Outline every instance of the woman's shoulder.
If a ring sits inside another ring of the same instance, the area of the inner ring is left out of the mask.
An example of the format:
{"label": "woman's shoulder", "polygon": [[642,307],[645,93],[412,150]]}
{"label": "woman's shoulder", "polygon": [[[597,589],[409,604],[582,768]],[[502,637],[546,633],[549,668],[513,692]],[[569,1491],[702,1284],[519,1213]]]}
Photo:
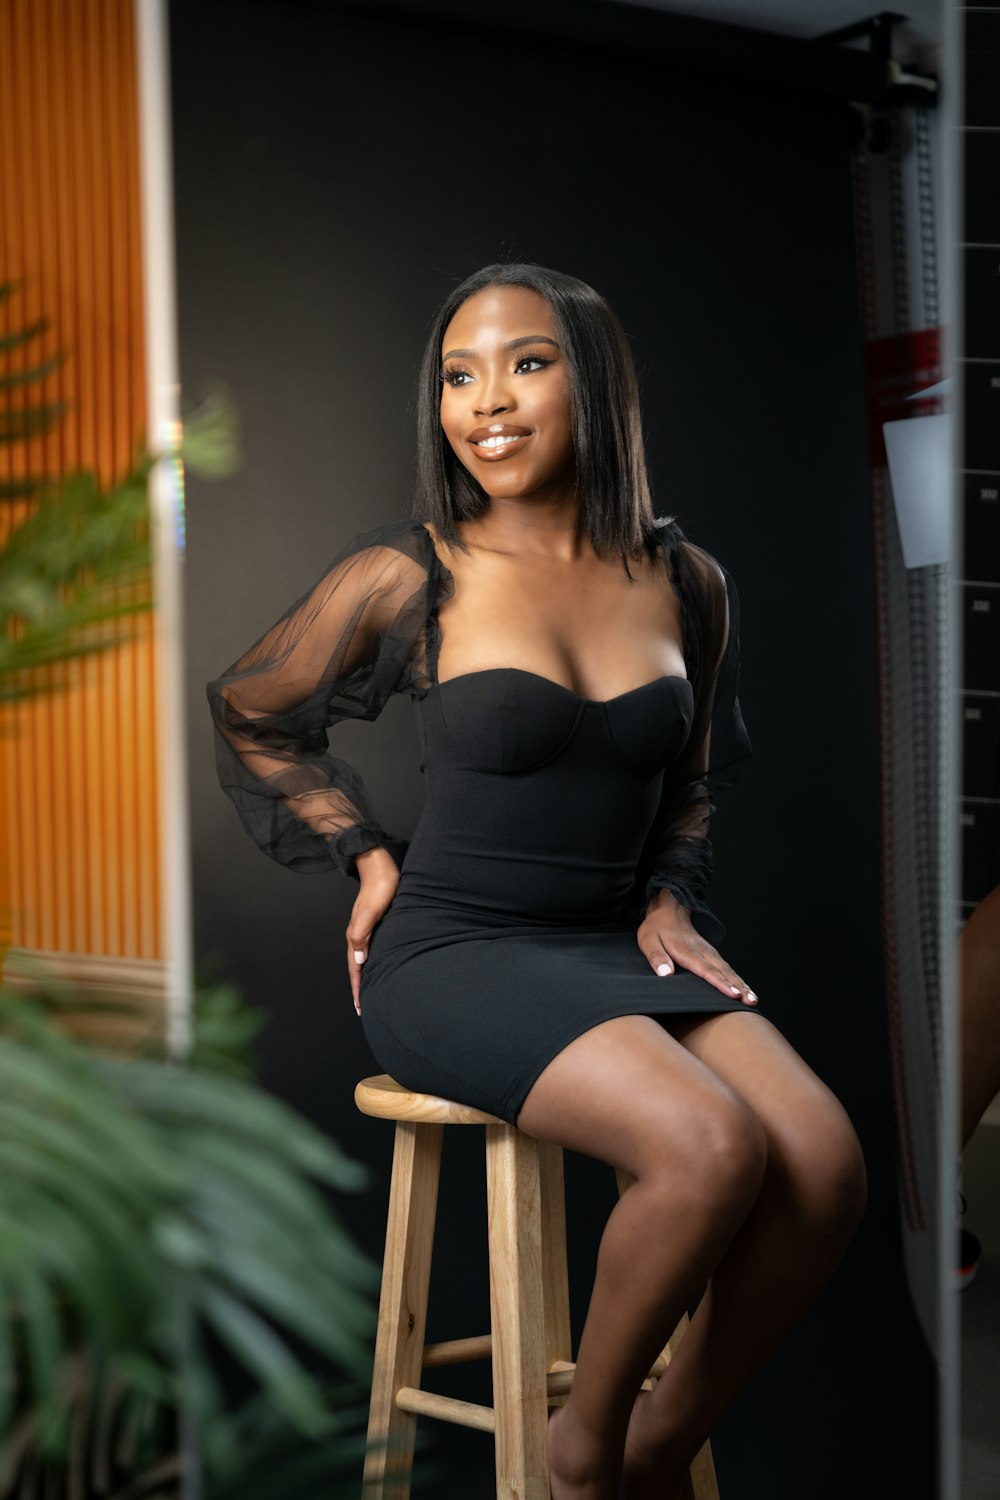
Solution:
{"label": "woman's shoulder", "polygon": [[434,568],[436,557],[432,537],[423,523],[411,517],[397,516],[356,531],[345,538],[328,565],[329,569],[350,565],[353,569],[363,566],[371,569],[376,580],[385,564],[390,563],[400,566],[407,572],[417,569],[427,574]]}
{"label": "woman's shoulder", "polygon": [[690,538],[675,516],[654,517],[654,522],[681,585],[718,595],[720,591],[725,594],[727,586],[727,571],[713,553]]}
{"label": "woman's shoulder", "polygon": [[344,545],[358,551],[371,547],[390,546],[410,552],[420,549],[430,538],[426,527],[414,517],[398,516],[358,530]]}
{"label": "woman's shoulder", "polygon": [[[358,532],[345,543],[328,570],[339,576],[350,575],[356,595],[377,597],[383,610],[395,605],[430,614],[451,595],[455,586],[449,566],[439,555],[437,533],[421,520],[411,516],[397,516]],[[422,600],[422,606],[415,608],[417,599]]]}

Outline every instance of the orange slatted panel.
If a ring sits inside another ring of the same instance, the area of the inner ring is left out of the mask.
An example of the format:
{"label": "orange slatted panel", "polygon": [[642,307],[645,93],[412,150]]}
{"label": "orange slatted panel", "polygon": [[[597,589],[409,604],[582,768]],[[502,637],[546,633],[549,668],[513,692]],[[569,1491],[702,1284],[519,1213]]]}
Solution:
{"label": "orange slatted panel", "polygon": [[[65,364],[25,395],[30,402],[65,400],[69,411],[53,431],[18,445],[0,444],[0,476],[94,470],[106,486],[128,472],[146,423],[137,92],[133,0],[0,0],[0,280],[25,280],[24,289],[0,307],[0,324],[7,332],[45,315],[53,328],[5,366],[20,370],[60,348],[69,352]],[[0,945],[147,958],[161,954],[155,652],[148,615],[131,620],[123,647],[83,659],[70,668],[68,689],[0,710]],[[29,511],[23,504],[0,506],[0,544]],[[52,682],[51,670],[38,669],[37,681]]]}

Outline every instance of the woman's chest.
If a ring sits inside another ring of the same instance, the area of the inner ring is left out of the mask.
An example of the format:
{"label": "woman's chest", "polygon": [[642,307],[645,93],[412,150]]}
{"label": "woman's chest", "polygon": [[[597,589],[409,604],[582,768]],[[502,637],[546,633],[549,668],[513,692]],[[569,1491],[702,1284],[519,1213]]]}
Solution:
{"label": "woman's chest", "polygon": [[685,675],[680,606],[663,566],[648,560],[630,565],[635,580],[630,582],[620,562],[600,567],[550,566],[534,562],[474,558],[451,566],[454,590],[437,611],[438,645],[435,679],[439,685],[471,673],[509,668],[543,677],[588,701],[612,700],[656,678]]}

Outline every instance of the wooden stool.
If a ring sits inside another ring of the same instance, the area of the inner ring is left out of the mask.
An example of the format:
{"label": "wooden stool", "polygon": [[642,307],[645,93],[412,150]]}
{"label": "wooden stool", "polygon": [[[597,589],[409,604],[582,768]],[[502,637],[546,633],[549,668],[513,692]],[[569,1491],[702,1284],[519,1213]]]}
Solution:
{"label": "wooden stool", "polygon": [[[550,1500],[547,1446],[548,1407],[565,1403],[573,1378],[567,1263],[562,1147],[530,1136],[494,1115],[443,1097],[410,1092],[384,1074],[363,1079],[355,1088],[355,1102],[362,1113],[396,1122],[364,1476],[364,1500],[409,1500],[417,1415],[428,1416],[494,1433],[498,1500]],[[424,1343],[443,1131],[445,1125],[485,1125],[491,1333],[437,1343]],[[422,1369],[483,1358],[492,1360],[494,1406],[486,1407],[421,1389]],[[691,1465],[688,1500],[719,1500],[710,1443],[706,1442]],[[645,1390],[665,1370],[688,1325],[686,1312],[643,1384]],[[635,1181],[630,1174],[616,1168],[619,1196]]]}

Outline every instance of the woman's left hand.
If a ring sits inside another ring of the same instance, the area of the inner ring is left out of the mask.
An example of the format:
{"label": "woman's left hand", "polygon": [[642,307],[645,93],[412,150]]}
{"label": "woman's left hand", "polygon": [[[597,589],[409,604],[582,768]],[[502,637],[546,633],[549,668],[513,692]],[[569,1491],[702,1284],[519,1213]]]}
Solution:
{"label": "woman's left hand", "polygon": [[657,891],[637,932],[637,943],[652,967],[660,975],[671,975],[678,965],[706,980],[731,998],[741,997],[746,1004],[758,1004],[758,997],[725,961],[715,948],[696,931],[692,924],[690,914],[669,890]]}

